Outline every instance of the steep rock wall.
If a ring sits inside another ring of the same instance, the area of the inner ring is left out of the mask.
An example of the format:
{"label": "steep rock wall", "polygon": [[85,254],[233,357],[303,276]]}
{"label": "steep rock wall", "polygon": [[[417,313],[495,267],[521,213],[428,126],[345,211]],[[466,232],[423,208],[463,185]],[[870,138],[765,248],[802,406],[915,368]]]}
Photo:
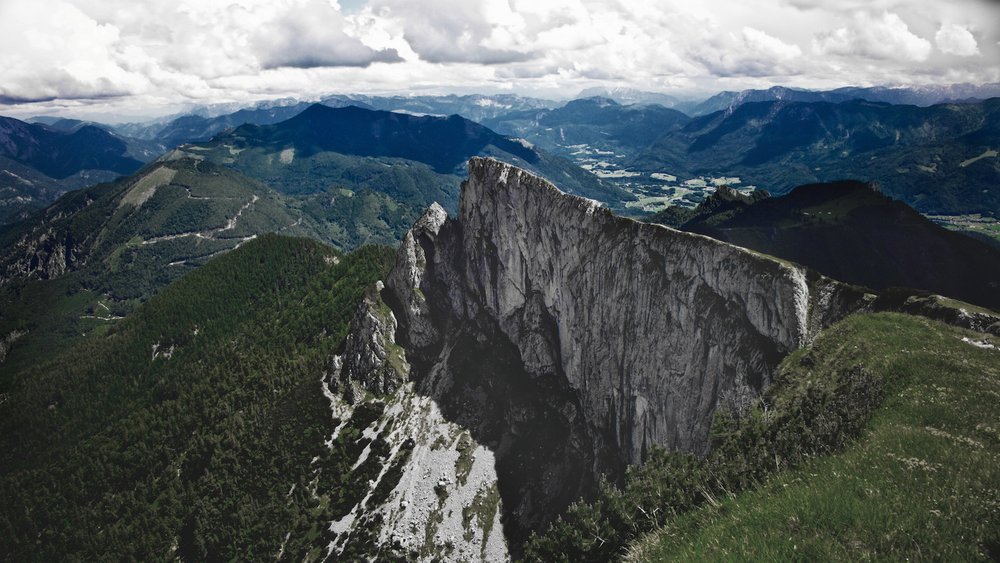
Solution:
{"label": "steep rock wall", "polygon": [[[700,453],[707,451],[709,428],[716,409],[745,409],[768,384],[780,359],[832,321],[870,304],[871,296],[780,261],[709,238],[614,216],[595,202],[563,193],[537,176],[492,159],[473,158],[462,190],[459,217],[451,220],[439,206],[432,206],[404,238],[394,269],[380,294],[397,324],[392,344],[403,347],[414,391],[433,400],[446,420],[468,430],[470,439],[494,454],[497,485],[502,501],[504,531],[515,555],[518,543],[576,499],[593,491],[601,474],[617,480],[628,464],[640,463],[651,446]],[[352,378],[364,377],[352,368]]]}

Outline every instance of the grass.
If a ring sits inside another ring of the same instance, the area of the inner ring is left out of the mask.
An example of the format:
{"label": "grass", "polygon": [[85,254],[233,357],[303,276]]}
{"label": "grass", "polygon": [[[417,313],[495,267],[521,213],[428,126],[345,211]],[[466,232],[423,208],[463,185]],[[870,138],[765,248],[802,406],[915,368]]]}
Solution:
{"label": "grass", "polygon": [[999,350],[975,348],[960,339],[971,334],[927,319],[894,314],[853,316],[825,332],[810,349],[795,353],[782,364],[782,373],[791,382],[786,391],[825,377],[839,366],[862,364],[884,382],[887,398],[871,419],[863,436],[839,454],[812,458],[794,470],[776,474],[749,492],[725,498],[680,516],[634,543],[627,558],[632,561],[929,559],[940,560],[979,560],[1000,557],[1000,354]]}

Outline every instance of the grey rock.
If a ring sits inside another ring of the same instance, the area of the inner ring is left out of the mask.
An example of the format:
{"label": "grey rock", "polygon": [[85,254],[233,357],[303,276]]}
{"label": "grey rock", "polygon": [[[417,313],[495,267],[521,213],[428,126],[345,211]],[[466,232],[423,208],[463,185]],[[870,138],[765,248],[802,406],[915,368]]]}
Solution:
{"label": "grey rock", "polygon": [[508,517],[504,530],[516,553],[516,544],[594,487],[601,475],[620,479],[627,465],[640,463],[653,446],[702,454],[708,451],[710,426],[716,409],[746,410],[768,385],[779,362],[789,352],[809,342],[819,330],[851,312],[870,307],[872,296],[788,263],[703,236],[618,217],[594,201],[568,195],[533,174],[492,159],[473,158],[469,163],[469,178],[463,187],[458,218],[446,219],[443,209],[432,207],[406,235],[382,295],[399,321],[394,340],[405,348],[416,391],[435,400],[448,420],[468,429],[474,440],[496,452],[498,485]]}
{"label": "grey rock", "polygon": [[343,352],[337,360],[343,364],[339,370],[334,370],[334,377],[328,382],[332,392],[342,391],[344,398],[351,404],[363,398],[366,391],[375,395],[387,395],[392,393],[405,382],[409,369],[402,350],[393,340],[397,324],[393,313],[378,296],[383,287],[382,282],[377,282],[376,286],[368,291],[359,305],[352,320],[351,331],[346,339]]}

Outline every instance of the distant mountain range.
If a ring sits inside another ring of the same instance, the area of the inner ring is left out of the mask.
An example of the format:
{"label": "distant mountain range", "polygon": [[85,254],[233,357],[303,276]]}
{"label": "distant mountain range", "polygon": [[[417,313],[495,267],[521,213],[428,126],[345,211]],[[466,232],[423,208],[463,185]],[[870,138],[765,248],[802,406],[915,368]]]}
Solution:
{"label": "distant mountain range", "polygon": [[622,105],[643,104],[657,104],[669,108],[677,109],[695,103],[669,94],[649,92],[627,87],[593,87],[585,89],[578,93],[575,99],[582,99],[598,97],[611,99]]}
{"label": "distant mountain range", "polygon": [[352,105],[381,110],[439,116],[459,115],[474,122],[482,122],[510,112],[558,107],[560,102],[511,94],[484,95],[474,94],[468,95],[423,96],[384,96],[342,95],[326,97],[320,103],[333,107],[341,107]]}
{"label": "distant mountain range", "polygon": [[879,182],[884,193],[904,201],[924,213],[957,214],[971,213],[1000,214],[1000,192],[994,188],[1000,181],[1000,162],[996,151],[1000,146],[1000,98],[980,102],[922,107],[860,101],[840,102],[753,102],[693,119],[680,130],[667,132],[631,161],[635,169],[674,174],[707,174],[734,176],[775,193],[783,193],[798,185],[849,178]]}
{"label": "distant mountain range", "polygon": [[[261,102],[250,107],[239,108],[228,105],[197,109],[169,120],[146,123],[129,123],[113,127],[119,134],[140,139],[157,141],[170,149],[184,143],[207,141],[217,134],[244,124],[269,125],[286,120],[312,106],[313,102],[281,100],[282,103]],[[496,95],[398,96],[337,95],[325,97],[319,103],[336,108],[353,106],[374,110],[382,110],[423,115],[447,116],[456,114],[477,122],[492,118],[507,112],[559,106],[556,102],[507,94]]]}
{"label": "distant mountain range", "polygon": [[[988,117],[975,121],[985,103],[970,101],[1000,92],[1000,84],[978,86],[962,85],[916,88],[857,87],[823,91],[776,88],[721,93],[699,102],[627,88],[594,88],[581,91],[583,98],[564,103],[516,95],[406,96],[335,95],[324,98],[322,104],[333,108],[354,107],[427,116],[459,115],[503,134],[521,137],[538,147],[567,157],[579,153],[582,145],[597,164],[605,152],[616,165],[647,173],[732,175],[778,193],[804,183],[851,177],[882,181],[884,190],[927,213],[993,213],[998,207],[994,191],[982,190],[998,177],[991,151],[1000,145]],[[187,143],[203,143],[243,125],[273,125],[295,117],[314,104],[284,98],[244,108],[232,104],[198,108],[169,120],[113,126],[52,116],[39,116],[27,123],[5,117],[0,127],[0,225],[48,204],[61,193],[130,173],[167,149]],[[878,108],[857,99],[923,106],[945,100],[966,100],[946,111],[895,105],[858,114],[858,108]],[[583,178],[565,163],[545,165],[560,168],[560,184],[573,191],[599,193],[600,189],[575,187]],[[794,103],[836,105],[836,109],[791,110]],[[899,142],[886,143],[888,132],[903,119]],[[772,104],[766,108],[740,109],[757,103]],[[498,147],[503,153],[516,155],[518,149]],[[934,124],[921,129],[920,119]],[[461,163],[465,158],[441,157]],[[529,159],[519,164],[533,166]]]}
{"label": "distant mountain range", "polygon": [[232,167],[283,192],[307,198],[317,214],[350,230],[348,224],[364,224],[343,214],[345,197],[355,204],[366,199],[365,213],[372,213],[387,229],[331,236],[330,240],[342,248],[352,248],[364,242],[388,242],[401,235],[427,205],[436,201],[453,210],[457,204],[458,190],[467,160],[473,156],[491,156],[526,167],[552,180],[569,191],[616,206],[633,196],[602,181],[563,158],[552,155],[456,115],[445,117],[419,116],[354,107],[333,108],[318,103],[293,118],[278,124],[265,126],[245,125],[200,146],[187,147],[181,150]]}
{"label": "distant mountain range", "polygon": [[60,193],[129,174],[159,154],[155,144],[139,142],[122,137],[94,124],[73,120],[55,120],[51,124],[30,123],[7,117],[0,117],[0,224],[18,217],[31,210],[45,205]]}
{"label": "distant mountain range", "polygon": [[501,133],[515,135],[547,149],[562,152],[573,151],[577,145],[586,145],[592,148],[618,150],[633,153],[643,149],[665,133],[678,129],[691,119],[679,111],[654,104],[622,105],[608,97],[592,97],[572,101],[559,108],[520,111],[502,115],[484,122],[488,126]]}
{"label": "distant mountain range", "polygon": [[923,106],[952,102],[982,100],[1000,96],[1000,84],[973,85],[969,84],[954,84],[950,85],[915,87],[847,87],[830,90],[808,90],[788,88],[779,86],[761,90],[723,91],[699,103],[680,108],[690,115],[699,116],[717,111],[732,110],[745,103],[770,101],[807,102],[816,102],[823,101],[837,103],[859,99],[868,101]]}
{"label": "distant mountain range", "polygon": [[873,186],[854,181],[799,186],[782,197],[746,196],[724,187],[697,208],[683,213],[670,212],[652,216],[650,220],[675,226],[804,265],[833,278],[877,290],[902,287],[928,291],[1000,311],[1000,250],[970,237],[944,229],[902,203],[882,195]]}

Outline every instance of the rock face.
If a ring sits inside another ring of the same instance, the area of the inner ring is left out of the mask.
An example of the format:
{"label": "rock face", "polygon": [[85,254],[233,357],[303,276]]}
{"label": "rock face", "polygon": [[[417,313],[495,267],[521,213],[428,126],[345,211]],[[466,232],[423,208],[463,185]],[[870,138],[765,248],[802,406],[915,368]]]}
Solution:
{"label": "rock face", "polygon": [[0,287],[13,279],[22,278],[52,279],[60,276],[74,267],[79,258],[80,250],[74,240],[71,233],[60,233],[51,228],[43,232],[20,238],[6,253],[12,257],[0,273]]}
{"label": "rock face", "polygon": [[393,341],[404,349],[414,390],[435,402],[446,420],[468,430],[471,439],[493,452],[507,538],[513,551],[528,532],[551,519],[575,499],[592,492],[601,474],[617,480],[627,465],[640,463],[653,445],[697,453],[707,452],[710,423],[717,408],[744,410],[768,384],[781,357],[808,341],[820,328],[870,303],[870,296],[774,259],[704,237],[614,216],[596,202],[564,194],[543,179],[496,160],[475,158],[469,162],[469,179],[463,185],[459,217],[450,220],[439,206],[432,207],[404,238],[395,267],[381,293],[398,324]]}

